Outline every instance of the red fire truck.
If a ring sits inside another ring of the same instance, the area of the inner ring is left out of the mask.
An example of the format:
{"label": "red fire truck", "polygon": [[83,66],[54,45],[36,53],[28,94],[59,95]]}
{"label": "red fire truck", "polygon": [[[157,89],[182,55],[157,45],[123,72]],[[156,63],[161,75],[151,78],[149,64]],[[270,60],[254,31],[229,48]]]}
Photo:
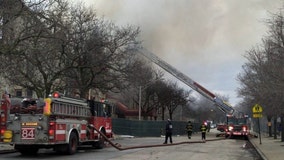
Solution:
{"label": "red fire truck", "polygon": [[4,133],[6,130],[7,126],[6,121],[7,123],[7,118],[9,115],[10,111],[9,109],[11,105],[11,102],[9,97],[8,94],[3,94],[2,96],[0,108],[0,142],[3,142],[2,136],[3,138]]}
{"label": "red fire truck", "polygon": [[241,137],[245,139],[249,138],[247,137],[250,133],[250,126],[248,121],[248,117],[247,116],[235,117],[237,116],[227,115],[227,124],[226,133],[226,137]]}
{"label": "red fire truck", "polygon": [[90,100],[90,101],[79,99],[65,97],[56,92],[51,97],[44,99],[28,99],[10,98],[4,95],[2,99],[0,111],[1,113],[0,127],[1,131],[1,136],[0,141],[14,145],[14,148],[23,154],[36,154],[40,148],[52,148],[56,151],[61,153],[72,154],[76,153],[78,145],[91,145],[97,148],[103,148],[104,146],[105,139],[99,132],[103,133],[106,137],[111,138],[112,136],[112,124],[110,114],[113,107],[108,104]]}

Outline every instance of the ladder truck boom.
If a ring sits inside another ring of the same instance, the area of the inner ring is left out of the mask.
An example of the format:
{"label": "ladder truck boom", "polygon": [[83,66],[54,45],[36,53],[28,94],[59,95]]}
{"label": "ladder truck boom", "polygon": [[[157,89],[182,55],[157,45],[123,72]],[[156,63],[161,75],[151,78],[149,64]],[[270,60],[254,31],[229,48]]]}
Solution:
{"label": "ladder truck boom", "polygon": [[196,91],[203,96],[214,102],[220,110],[227,114],[233,114],[234,110],[230,105],[222,100],[202,86],[172,66],[166,62],[161,59],[157,56],[144,48],[142,49],[138,49],[137,51],[156,64],[175,77]]}

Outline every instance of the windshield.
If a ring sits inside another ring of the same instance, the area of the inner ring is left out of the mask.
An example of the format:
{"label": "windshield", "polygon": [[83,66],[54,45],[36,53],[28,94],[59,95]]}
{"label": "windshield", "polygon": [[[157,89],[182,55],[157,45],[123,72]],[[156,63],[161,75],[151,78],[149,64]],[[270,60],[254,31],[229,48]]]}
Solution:
{"label": "windshield", "polygon": [[231,117],[233,118],[228,118],[228,124],[231,125],[229,124],[238,125],[246,124],[246,118],[235,118]]}
{"label": "windshield", "polygon": [[89,104],[91,108],[91,111],[93,116],[102,117],[109,117],[111,116],[111,112],[112,108],[111,105],[110,105],[106,103],[99,102],[93,101],[93,102]]}

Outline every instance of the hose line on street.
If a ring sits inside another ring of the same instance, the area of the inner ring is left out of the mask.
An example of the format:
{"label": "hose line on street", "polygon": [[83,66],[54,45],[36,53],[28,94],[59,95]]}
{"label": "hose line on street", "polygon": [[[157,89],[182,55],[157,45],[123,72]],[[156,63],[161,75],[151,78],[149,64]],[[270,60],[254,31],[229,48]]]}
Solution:
{"label": "hose line on street", "polygon": [[217,138],[204,141],[186,141],[174,143],[168,144],[159,144],[147,145],[143,145],[127,147],[123,147],[118,143],[114,143],[104,134],[100,131],[94,127],[95,130],[101,135],[102,135],[105,140],[106,141],[112,146],[118,150],[122,151],[125,150],[135,149],[140,148],[147,148],[158,147],[162,147],[176,145],[186,144],[201,143],[205,143],[209,141],[215,141],[224,140],[227,138]]}

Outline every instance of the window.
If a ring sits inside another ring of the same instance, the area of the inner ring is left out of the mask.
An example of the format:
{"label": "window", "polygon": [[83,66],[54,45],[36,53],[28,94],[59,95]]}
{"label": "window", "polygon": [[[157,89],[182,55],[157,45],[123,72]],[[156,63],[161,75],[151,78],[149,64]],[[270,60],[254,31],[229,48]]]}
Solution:
{"label": "window", "polygon": [[15,93],[16,97],[22,97],[22,90],[16,90],[16,95]]}

